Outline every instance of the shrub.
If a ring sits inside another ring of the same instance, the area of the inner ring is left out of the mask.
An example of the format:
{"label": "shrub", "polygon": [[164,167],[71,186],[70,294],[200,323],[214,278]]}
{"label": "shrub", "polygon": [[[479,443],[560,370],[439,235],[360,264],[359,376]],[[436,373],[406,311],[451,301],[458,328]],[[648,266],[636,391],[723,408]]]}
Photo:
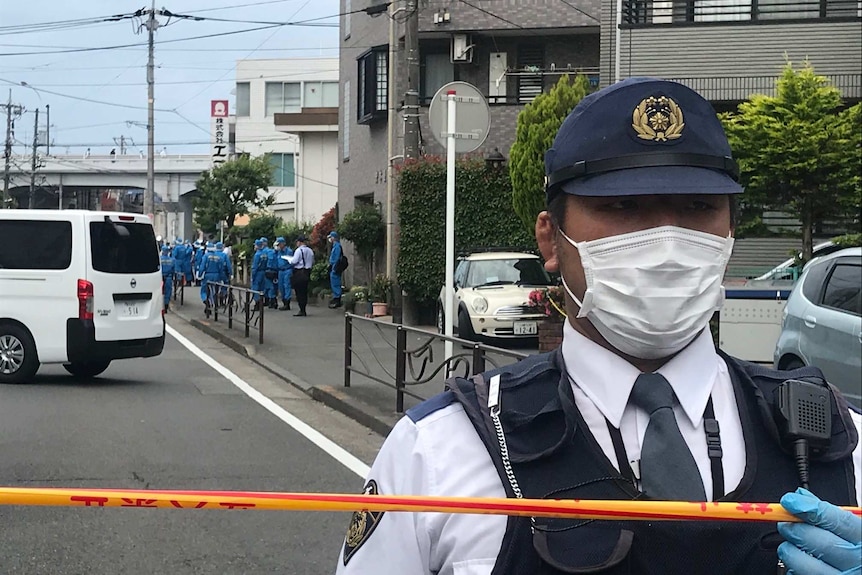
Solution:
{"label": "shrub", "polygon": [[325,254],[328,248],[327,241],[328,234],[332,231],[336,229],[337,224],[336,215],[336,209],[334,205],[330,210],[326,212],[314,226],[309,237],[309,245],[316,253]]}
{"label": "shrub", "polygon": [[[421,160],[405,162],[399,169],[399,211],[400,236],[397,269],[399,284],[420,304],[435,303],[444,282],[445,264],[445,208],[446,166],[439,158],[427,157]],[[528,232],[512,209],[512,186],[506,171],[487,167],[481,158],[466,158],[458,162],[456,176],[455,252],[484,247],[512,247],[516,249],[533,250],[536,246],[534,236]]]}
{"label": "shrub", "polygon": [[374,257],[376,252],[385,242],[385,224],[378,204],[377,206],[369,205],[362,205],[345,215],[339,227],[341,237],[351,242],[359,256],[367,266],[368,278],[373,274]]}

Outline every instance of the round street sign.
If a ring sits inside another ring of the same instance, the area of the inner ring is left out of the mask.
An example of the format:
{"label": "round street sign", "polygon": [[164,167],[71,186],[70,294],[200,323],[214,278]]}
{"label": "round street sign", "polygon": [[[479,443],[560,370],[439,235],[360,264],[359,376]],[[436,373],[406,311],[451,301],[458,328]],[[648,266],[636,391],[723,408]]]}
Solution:
{"label": "round street sign", "polygon": [[454,91],[456,97],[466,99],[457,101],[456,126],[456,139],[455,152],[460,153],[467,153],[475,150],[483,144],[488,135],[490,127],[490,109],[484,97],[475,86],[465,82],[456,81],[445,84],[436,93],[429,107],[429,122],[431,130],[436,140],[445,148],[447,144],[446,130],[447,132],[448,102],[444,98],[450,91]]}

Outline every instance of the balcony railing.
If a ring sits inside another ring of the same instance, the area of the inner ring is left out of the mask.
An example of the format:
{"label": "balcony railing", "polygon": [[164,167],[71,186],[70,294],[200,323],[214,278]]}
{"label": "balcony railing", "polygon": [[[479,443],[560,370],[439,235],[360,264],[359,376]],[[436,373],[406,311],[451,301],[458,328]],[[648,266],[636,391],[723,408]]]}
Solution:
{"label": "balcony railing", "polygon": [[[688,86],[712,102],[736,102],[745,100],[754,94],[775,95],[777,77],[771,76],[742,76],[738,77],[709,77],[687,78],[666,78]],[[830,84],[838,88],[843,98],[850,100],[859,100],[862,96],[862,74],[834,74],[824,76],[829,80]]]}
{"label": "balcony railing", "polygon": [[862,2],[858,0],[623,0],[622,24],[630,26],[751,21],[762,22],[772,22],[786,20],[824,20],[862,18]]}

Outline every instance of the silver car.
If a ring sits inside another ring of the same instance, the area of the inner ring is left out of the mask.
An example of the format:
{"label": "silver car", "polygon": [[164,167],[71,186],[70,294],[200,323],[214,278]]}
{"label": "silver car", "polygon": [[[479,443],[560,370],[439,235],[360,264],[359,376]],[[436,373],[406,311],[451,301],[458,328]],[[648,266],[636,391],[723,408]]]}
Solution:
{"label": "silver car", "polygon": [[807,267],[788,298],[784,312],[782,330],[774,355],[774,365],[781,370],[811,365],[820,368],[829,382],[839,388],[848,400],[858,406],[862,404],[862,247],[844,249],[821,258]]}

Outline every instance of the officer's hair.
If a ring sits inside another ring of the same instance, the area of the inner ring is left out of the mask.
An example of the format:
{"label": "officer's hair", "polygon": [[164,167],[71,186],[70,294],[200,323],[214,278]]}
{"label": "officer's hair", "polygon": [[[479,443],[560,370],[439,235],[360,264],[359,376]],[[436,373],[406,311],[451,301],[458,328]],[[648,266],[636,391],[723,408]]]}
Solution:
{"label": "officer's hair", "polygon": [[[556,196],[547,207],[552,222],[556,227],[561,228],[566,217],[567,201],[568,195],[563,193]],[[737,224],[739,208],[736,195],[729,195],[729,202],[730,222],[731,228],[735,228]]]}

